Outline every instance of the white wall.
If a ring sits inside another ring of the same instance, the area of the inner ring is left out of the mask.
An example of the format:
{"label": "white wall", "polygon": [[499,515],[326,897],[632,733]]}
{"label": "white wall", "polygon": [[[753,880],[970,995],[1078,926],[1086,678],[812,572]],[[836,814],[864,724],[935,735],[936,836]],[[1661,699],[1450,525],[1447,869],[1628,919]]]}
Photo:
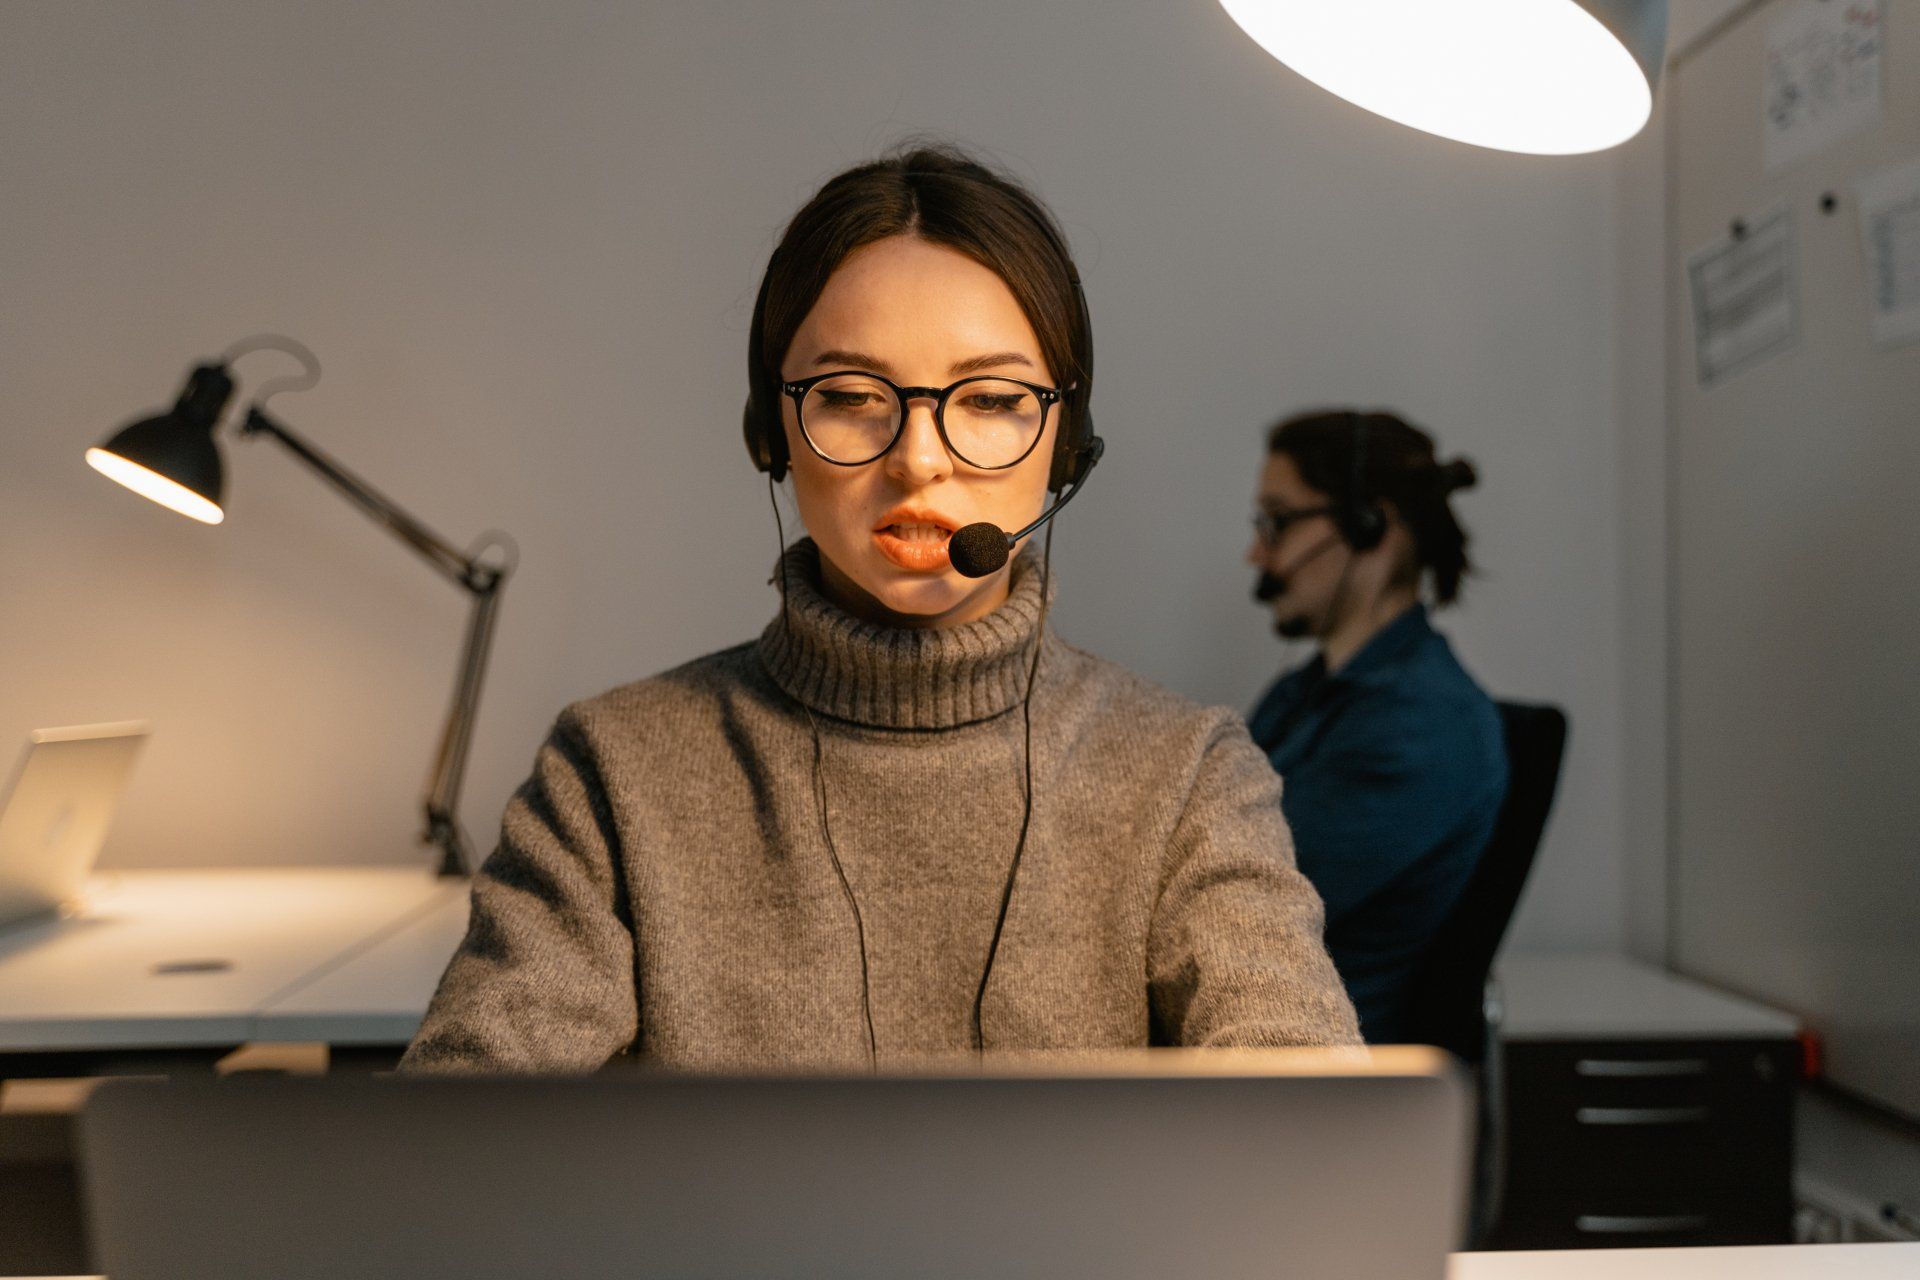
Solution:
{"label": "white wall", "polygon": [[[1619,303],[1615,314],[1616,390],[1620,444],[1622,727],[1623,874],[1626,893],[1625,941],[1633,952],[1651,960],[1664,960],[1667,941],[1666,715],[1667,667],[1666,352],[1669,317],[1664,283],[1669,256],[1686,248],[1667,243],[1665,219],[1668,171],[1664,117],[1659,113],[1645,134],[1616,153]],[[1910,1206],[1920,1201],[1920,1140],[1912,1128],[1815,1085],[1803,1090],[1797,1121],[1797,1172],[1802,1190],[1835,1207],[1860,1206],[1865,1217],[1887,1202]],[[1753,0],[1670,0],[1669,50],[1680,57]]]}
{"label": "white wall", "polygon": [[106,854],[110,864],[416,860],[414,804],[447,695],[463,609],[459,597],[265,441],[229,448],[229,523],[200,528],[112,488],[80,463],[84,446],[170,399],[189,363],[263,327],[302,337],[328,365],[318,390],[276,402],[277,413],[458,541],[497,524],[518,536],[526,558],[508,593],[464,810],[483,845],[553,713],[569,700],[752,635],[771,613],[772,521],[736,434],[753,287],[782,222],[825,176],[918,130],[976,145],[1032,181],[1066,222],[1086,274],[1100,352],[1095,408],[1109,460],[1058,536],[1062,633],[1197,697],[1245,707],[1281,663],[1240,561],[1262,426],[1295,407],[1348,400],[1400,409],[1480,464],[1484,486],[1460,501],[1484,573],[1448,623],[1467,662],[1497,693],[1559,700],[1574,720],[1570,772],[1517,935],[1525,946],[1613,945],[1625,936],[1626,745],[1623,740],[1623,483],[1638,473],[1621,448],[1623,195],[1615,157],[1541,160],[1469,150],[1379,121],[1304,84],[1255,48],[1211,1],[1018,4],[166,4],[114,6],[16,0],[0,9],[1,383],[7,416],[0,461],[0,745],[34,725],[147,715],[158,729]]}
{"label": "white wall", "polygon": [[[1621,724],[1619,765],[1623,819],[1621,868],[1625,897],[1624,946],[1643,959],[1664,963],[1667,944],[1667,500],[1667,231],[1668,151],[1664,99],[1657,94],[1655,116],[1643,133],[1615,152],[1617,284],[1614,314],[1615,410],[1619,441],[1619,473]],[[1749,0],[1669,0],[1669,55],[1683,57]]]}
{"label": "white wall", "polygon": [[1627,948],[1641,958],[1664,963],[1667,938],[1667,563],[1667,449],[1665,220],[1667,181],[1665,104],[1657,98],[1654,117],[1645,132],[1618,151],[1619,259],[1617,305],[1614,320],[1617,360],[1616,407],[1620,446],[1621,647],[1623,850]]}

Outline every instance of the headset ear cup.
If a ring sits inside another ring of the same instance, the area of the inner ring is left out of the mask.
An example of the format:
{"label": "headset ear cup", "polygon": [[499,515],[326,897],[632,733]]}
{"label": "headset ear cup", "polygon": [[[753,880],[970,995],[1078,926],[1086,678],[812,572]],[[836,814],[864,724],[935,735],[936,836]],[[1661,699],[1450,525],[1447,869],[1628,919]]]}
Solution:
{"label": "headset ear cup", "polygon": [[744,444],[756,470],[763,472],[769,470],[770,460],[765,455],[762,433],[758,431],[754,403],[750,397],[743,410],[742,421],[742,431]]}
{"label": "headset ear cup", "polygon": [[1377,547],[1383,539],[1387,528],[1385,513],[1377,502],[1363,498],[1368,450],[1371,440],[1371,425],[1358,413],[1350,411],[1345,414],[1347,429],[1352,434],[1351,461],[1346,490],[1339,500],[1336,521],[1345,540],[1354,552],[1365,552]]}
{"label": "headset ear cup", "polygon": [[1076,415],[1074,425],[1055,447],[1047,486],[1051,492],[1058,494],[1070,486],[1080,483],[1091,466],[1089,443],[1094,435],[1090,411],[1083,411]]}
{"label": "headset ear cup", "polygon": [[750,396],[743,411],[743,434],[747,450],[757,470],[769,474],[775,483],[784,480],[787,470],[787,452],[785,447],[784,426],[777,419],[769,424],[768,415],[761,412],[755,399]]}
{"label": "headset ear cup", "polygon": [[1350,546],[1357,552],[1369,551],[1378,546],[1384,537],[1387,522],[1384,513],[1376,503],[1368,502],[1352,508],[1347,514],[1345,533]]}

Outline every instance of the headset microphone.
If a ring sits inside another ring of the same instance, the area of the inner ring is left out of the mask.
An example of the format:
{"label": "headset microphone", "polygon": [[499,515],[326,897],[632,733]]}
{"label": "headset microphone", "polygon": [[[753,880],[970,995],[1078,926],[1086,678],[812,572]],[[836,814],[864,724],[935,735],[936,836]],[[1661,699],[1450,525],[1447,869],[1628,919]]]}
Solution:
{"label": "headset microphone", "polygon": [[1290,578],[1302,568],[1343,539],[1336,534],[1321,541],[1285,567],[1282,573],[1267,571],[1261,573],[1253,591],[1254,600],[1266,603],[1278,598],[1287,591]]}
{"label": "headset microphone", "polygon": [[1012,547],[1046,523],[1079,493],[1104,451],[1104,444],[1100,436],[1091,437],[1086,449],[1084,462],[1076,481],[1068,491],[1036,520],[1015,533],[1009,534],[992,522],[977,522],[964,527],[950,536],[948,546],[950,563],[957,572],[968,578],[981,578],[1005,566]]}

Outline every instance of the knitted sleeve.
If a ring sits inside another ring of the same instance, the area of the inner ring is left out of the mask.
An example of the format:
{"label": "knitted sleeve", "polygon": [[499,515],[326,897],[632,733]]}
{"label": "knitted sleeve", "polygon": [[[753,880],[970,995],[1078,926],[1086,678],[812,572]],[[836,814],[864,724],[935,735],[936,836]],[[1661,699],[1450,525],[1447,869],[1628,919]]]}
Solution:
{"label": "knitted sleeve", "polygon": [[617,836],[600,775],[578,720],[569,708],[538,753],[535,770],[507,805],[499,845],[474,877],[470,927],[438,986],[420,1029],[399,1065],[403,1071],[561,1072],[594,1070],[634,1041],[637,1025],[634,949],[629,907],[616,867]]}
{"label": "knitted sleeve", "polygon": [[1281,783],[1237,716],[1224,714],[1202,753],[1187,801],[1170,837],[1167,865],[1148,934],[1148,980],[1157,1040],[1177,1045],[1263,1047],[1359,1044],[1356,1015],[1322,941],[1322,901],[1295,865],[1292,842],[1280,807]]}

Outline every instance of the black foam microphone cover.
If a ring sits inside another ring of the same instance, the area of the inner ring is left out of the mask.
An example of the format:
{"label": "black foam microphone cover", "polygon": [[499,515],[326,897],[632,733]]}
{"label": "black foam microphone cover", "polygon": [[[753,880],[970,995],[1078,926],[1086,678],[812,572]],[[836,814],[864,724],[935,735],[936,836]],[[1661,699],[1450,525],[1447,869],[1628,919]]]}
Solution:
{"label": "black foam microphone cover", "polygon": [[976,522],[960,529],[951,535],[948,542],[949,560],[956,571],[969,578],[980,578],[997,571],[1007,562],[1012,541],[1003,529],[990,522]]}
{"label": "black foam microphone cover", "polygon": [[1262,572],[1253,590],[1254,599],[1263,603],[1270,602],[1285,594],[1287,583],[1285,578],[1270,572]]}

